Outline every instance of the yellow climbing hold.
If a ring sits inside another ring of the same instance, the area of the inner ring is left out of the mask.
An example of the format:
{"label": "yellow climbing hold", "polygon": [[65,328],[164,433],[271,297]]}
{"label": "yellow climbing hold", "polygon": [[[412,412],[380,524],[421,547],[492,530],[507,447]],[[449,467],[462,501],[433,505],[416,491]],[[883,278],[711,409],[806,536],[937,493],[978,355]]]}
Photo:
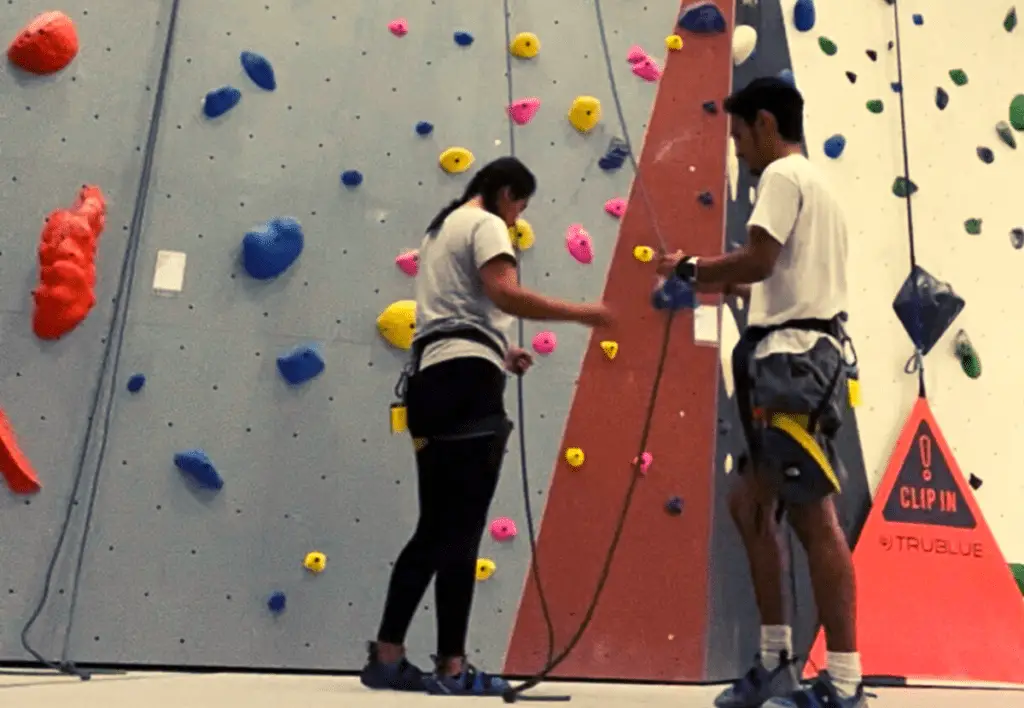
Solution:
{"label": "yellow climbing hold", "polygon": [[654,257],[654,250],[648,246],[636,246],[633,250],[634,259],[644,263],[648,263],[652,261]]}
{"label": "yellow climbing hold", "polygon": [[459,147],[451,147],[442,152],[439,159],[439,162],[442,169],[449,173],[456,174],[466,171],[473,163],[475,158],[471,151],[465,148]]}
{"label": "yellow climbing hold", "polygon": [[377,327],[382,337],[391,345],[399,349],[406,350],[410,349],[415,330],[416,305],[415,300],[399,300],[390,305],[377,317]]}
{"label": "yellow climbing hold", "polygon": [[678,51],[682,49],[684,44],[682,38],[677,35],[673,34],[666,37],[665,42],[666,48],[671,51]]}
{"label": "yellow climbing hold", "polygon": [[618,342],[610,340],[606,340],[599,343],[601,348],[601,349],[609,360],[613,360],[617,355],[619,347]]}
{"label": "yellow climbing hold", "polygon": [[585,133],[590,131],[597,125],[601,118],[601,106],[600,102],[597,98],[590,96],[579,96],[573,101],[568,114],[568,118],[571,124],[580,132]]}
{"label": "yellow climbing hold", "polygon": [[322,572],[325,568],[327,560],[325,554],[315,551],[307,554],[303,563],[304,567],[311,572],[316,573]]}
{"label": "yellow climbing hold", "polygon": [[566,450],[565,457],[568,464],[573,467],[580,467],[584,463],[585,457],[582,449],[573,447]]}
{"label": "yellow climbing hold", "polygon": [[519,218],[513,226],[509,228],[509,235],[513,246],[518,250],[523,251],[527,250],[533,246],[535,241],[535,236],[531,225],[525,219]]}
{"label": "yellow climbing hold", "polygon": [[477,563],[476,570],[476,577],[477,581],[486,581],[492,577],[496,570],[496,564],[491,560],[487,558],[480,558]]}
{"label": "yellow climbing hold", "polygon": [[528,32],[523,32],[516,35],[510,43],[509,50],[512,55],[519,58],[528,59],[536,57],[540,50],[540,41],[536,34]]}

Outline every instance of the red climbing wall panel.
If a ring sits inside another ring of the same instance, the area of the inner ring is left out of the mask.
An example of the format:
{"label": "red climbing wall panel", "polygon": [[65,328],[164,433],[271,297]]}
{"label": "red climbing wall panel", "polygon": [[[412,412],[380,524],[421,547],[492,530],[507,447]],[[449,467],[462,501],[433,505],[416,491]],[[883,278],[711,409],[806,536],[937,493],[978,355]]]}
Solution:
{"label": "red climbing wall panel", "polygon": [[[649,294],[654,284],[653,264],[640,264],[631,253],[636,245],[658,246],[652,223],[654,219],[670,247],[707,255],[722,252],[725,189],[726,119],[704,113],[701,102],[722,99],[730,90],[731,68],[729,34],[685,37],[685,48],[670,55],[660,84],[640,160],[642,188],[635,182],[603,293],[620,317],[614,332],[595,332],[583,361],[578,387],[567,421],[562,448],[581,447],[587,458],[582,468],[571,468],[561,457],[557,460],[539,538],[540,573],[556,628],[556,654],[565,646],[580,624],[591,600],[630,480],[656,372],[665,318],[650,307]],[[668,358],[660,384],[648,446],[655,460],[648,475],[639,482],[612,569],[592,623],[571,655],[551,675],[564,677],[663,680],[703,680],[707,625],[707,581],[719,351],[694,345],[692,312],[681,312],[672,324]],[[532,574],[528,577],[507,654],[505,672],[529,675],[544,666],[547,635]],[[601,339],[616,339],[621,346],[616,360],[609,361],[598,346]],[[684,499],[684,514],[674,517],[664,512],[665,501],[676,494]],[[706,190],[715,195],[715,207],[701,207],[696,196]],[[720,3],[731,27],[733,9],[730,3]],[[639,189],[644,188],[654,214],[649,213]],[[669,30],[674,18],[665,18]]]}

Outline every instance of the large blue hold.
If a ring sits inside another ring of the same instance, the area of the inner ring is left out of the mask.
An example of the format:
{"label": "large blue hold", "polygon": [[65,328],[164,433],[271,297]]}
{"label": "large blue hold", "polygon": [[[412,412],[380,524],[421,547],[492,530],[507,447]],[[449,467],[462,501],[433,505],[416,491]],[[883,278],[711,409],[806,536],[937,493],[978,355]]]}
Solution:
{"label": "large blue hold", "polygon": [[241,98],[241,92],[237,89],[231,86],[224,86],[207,93],[203,105],[204,114],[209,118],[216,118],[226,113],[238,104]]}
{"label": "large blue hold", "polygon": [[290,216],[272,219],[259,229],[246,233],[242,245],[244,266],[249,275],[256,279],[265,280],[279,276],[297,260],[304,247],[304,237],[301,225]]}
{"label": "large blue hold", "polygon": [[316,345],[302,345],[289,352],[278,357],[277,364],[280,373],[285,380],[294,385],[305,383],[323,372],[325,368],[325,363]]}
{"label": "large blue hold", "polygon": [[202,449],[193,449],[174,454],[174,464],[182,472],[190,476],[201,486],[205,488],[220,490],[223,486],[223,480],[210,459]]}
{"label": "large blue hold", "polygon": [[846,140],[844,136],[837,134],[827,139],[824,144],[824,151],[827,157],[832,159],[836,159],[841,156],[846,146]]}
{"label": "large blue hold", "polygon": [[793,22],[796,29],[801,32],[807,32],[814,28],[816,21],[816,13],[814,0],[797,0],[793,12]]}
{"label": "large blue hold", "polygon": [[718,34],[726,32],[726,20],[720,9],[710,0],[703,0],[690,4],[682,9],[678,22],[678,26],[687,31],[698,34]]}
{"label": "large blue hold", "polygon": [[677,277],[670,277],[663,284],[652,292],[651,298],[652,306],[658,310],[677,310],[685,308],[694,308],[696,303],[695,293],[690,285]]}
{"label": "large blue hold", "polygon": [[254,52],[247,51],[243,51],[240,58],[243,68],[251,80],[258,86],[268,91],[272,91],[276,89],[276,80],[273,68],[269,61],[264,56]]}

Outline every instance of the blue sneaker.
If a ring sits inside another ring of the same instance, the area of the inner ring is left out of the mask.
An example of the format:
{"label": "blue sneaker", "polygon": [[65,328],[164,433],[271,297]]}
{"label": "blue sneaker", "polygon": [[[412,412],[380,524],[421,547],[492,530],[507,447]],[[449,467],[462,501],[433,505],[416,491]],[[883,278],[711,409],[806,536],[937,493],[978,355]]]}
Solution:
{"label": "blue sneaker", "polygon": [[360,682],[369,689],[420,692],[425,691],[424,680],[427,674],[403,657],[398,662],[386,663],[379,660],[376,643],[371,642],[368,649],[369,655],[368,660],[360,675]]}
{"label": "blue sneaker", "polygon": [[789,657],[787,652],[781,652],[779,666],[770,672],[763,664],[759,654],[756,658],[754,666],[742,677],[721,693],[714,701],[715,708],[761,708],[770,699],[790,696],[799,689],[800,685],[794,660]]}
{"label": "blue sneaker", "polygon": [[462,673],[456,676],[444,676],[436,672],[426,677],[424,682],[427,693],[434,695],[472,696],[500,696],[509,687],[509,683],[501,677],[481,672],[466,662]]}
{"label": "blue sneaker", "polygon": [[763,704],[763,708],[867,708],[868,704],[867,698],[868,694],[864,690],[863,683],[859,685],[854,695],[848,697],[840,695],[827,671],[822,671],[814,682],[810,685],[793,692],[790,696],[773,698]]}

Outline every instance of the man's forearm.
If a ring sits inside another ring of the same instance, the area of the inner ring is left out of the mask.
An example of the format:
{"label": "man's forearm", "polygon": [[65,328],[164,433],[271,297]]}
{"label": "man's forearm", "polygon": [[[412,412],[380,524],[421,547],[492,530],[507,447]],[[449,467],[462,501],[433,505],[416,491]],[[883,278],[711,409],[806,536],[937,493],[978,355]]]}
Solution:
{"label": "man's forearm", "polygon": [[744,248],[734,252],[720,256],[700,257],[695,280],[697,285],[709,285],[730,286],[747,285],[762,281],[766,276],[762,268],[748,248]]}

